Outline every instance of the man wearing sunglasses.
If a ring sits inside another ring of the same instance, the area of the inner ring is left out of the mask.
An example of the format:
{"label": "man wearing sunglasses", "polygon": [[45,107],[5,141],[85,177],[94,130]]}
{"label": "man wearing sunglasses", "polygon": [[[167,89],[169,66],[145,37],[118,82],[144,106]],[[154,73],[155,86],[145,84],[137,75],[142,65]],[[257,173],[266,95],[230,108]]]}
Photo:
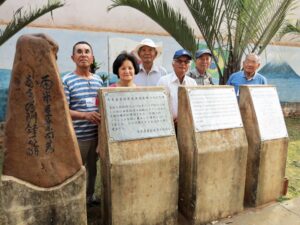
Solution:
{"label": "man wearing sunglasses", "polygon": [[172,64],[174,72],[171,73],[160,78],[160,79],[157,84],[157,86],[162,86],[166,87],[169,93],[170,105],[172,111],[173,119],[176,127],[177,122],[178,106],[178,89],[179,85],[193,86],[197,86],[197,84],[195,80],[194,79],[187,76],[186,75],[189,69],[189,65],[192,58],[191,54],[186,50],[185,49],[181,49],[176,51],[173,57],[173,60]]}

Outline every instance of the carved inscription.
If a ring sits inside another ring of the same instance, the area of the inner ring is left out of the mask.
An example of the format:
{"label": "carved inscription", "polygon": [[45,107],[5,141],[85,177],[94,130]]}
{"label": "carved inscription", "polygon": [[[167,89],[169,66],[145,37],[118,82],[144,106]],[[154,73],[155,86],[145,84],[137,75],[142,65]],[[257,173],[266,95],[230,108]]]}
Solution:
{"label": "carved inscription", "polygon": [[166,94],[162,92],[153,91],[151,92],[111,92],[105,94],[105,101],[108,125],[109,131],[110,141],[119,141],[139,139],[150,138],[164,136],[174,135],[174,131]]}
{"label": "carved inscription", "polygon": [[196,132],[215,130],[233,128],[241,127],[243,126],[241,117],[235,94],[233,88],[212,88],[208,89],[194,89],[189,91],[189,95],[191,106],[195,129]]}
{"label": "carved inscription", "polygon": [[39,153],[39,146],[37,140],[37,129],[38,131],[37,124],[37,114],[36,110],[35,105],[33,90],[34,84],[32,75],[29,74],[26,78],[25,85],[27,88],[26,94],[28,99],[28,101],[25,105],[26,126],[25,130],[28,135],[27,149],[26,151],[28,155],[33,155],[37,156]]}
{"label": "carved inscription", "polygon": [[25,105],[25,117],[26,125],[25,130],[28,135],[28,139],[26,151],[28,155],[39,156],[40,147],[38,143],[37,134],[41,128],[38,128],[37,120],[38,120],[37,116],[36,101],[34,97],[34,92],[33,94],[34,88],[40,87],[42,92],[44,109],[45,123],[44,129],[45,135],[44,134],[45,142],[45,152],[48,153],[54,152],[53,141],[54,135],[54,131],[52,125],[52,121],[51,98],[51,90],[53,86],[53,80],[49,79],[50,75],[45,75],[41,78],[41,82],[36,82],[36,84],[41,84],[36,86],[32,75],[28,74],[26,78],[25,85],[26,89],[27,102]]}
{"label": "carved inscription", "polygon": [[43,100],[45,107],[44,106],[45,120],[45,132],[46,146],[45,150],[47,154],[48,153],[54,152],[53,141],[54,136],[54,132],[52,126],[52,115],[50,102],[51,100],[51,90],[53,86],[53,81],[49,79],[49,75],[46,75],[42,77],[41,88],[42,86],[43,96]]}
{"label": "carved inscription", "polygon": [[250,92],[252,97],[254,108],[258,122],[259,129],[261,138],[261,140],[269,140],[281,138],[288,137],[288,135],[284,119],[277,92],[275,87],[250,87]]}

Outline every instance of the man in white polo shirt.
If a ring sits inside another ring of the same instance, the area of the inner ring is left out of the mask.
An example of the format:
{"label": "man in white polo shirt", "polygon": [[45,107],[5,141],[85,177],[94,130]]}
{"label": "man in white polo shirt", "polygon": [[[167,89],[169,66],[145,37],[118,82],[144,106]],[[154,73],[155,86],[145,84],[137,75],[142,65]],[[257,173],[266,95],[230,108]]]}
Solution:
{"label": "man in white polo shirt", "polygon": [[174,122],[175,126],[177,124],[178,106],[178,89],[179,85],[193,86],[197,86],[197,84],[195,80],[194,79],[187,76],[186,75],[189,69],[190,60],[192,59],[191,55],[188,51],[184,49],[181,49],[176,51],[173,57],[173,61],[172,64],[174,72],[171,73],[165,76],[161,77],[157,84],[157,86],[164,86],[168,89],[169,93],[170,105],[172,112]]}
{"label": "man in white polo shirt", "polygon": [[134,83],[138,86],[155,86],[160,78],[162,76],[167,74],[166,70],[164,67],[156,65],[153,61],[160,55],[162,51],[162,47],[157,45],[150,39],[145,39],[141,41],[139,45],[137,45],[134,51],[135,55],[141,60],[140,69],[139,73],[135,76]]}

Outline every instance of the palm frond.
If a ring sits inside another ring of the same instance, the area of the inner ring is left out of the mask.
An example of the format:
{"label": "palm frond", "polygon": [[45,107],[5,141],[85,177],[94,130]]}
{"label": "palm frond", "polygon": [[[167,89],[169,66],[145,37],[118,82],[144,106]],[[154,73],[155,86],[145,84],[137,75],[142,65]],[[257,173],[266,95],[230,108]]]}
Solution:
{"label": "palm frond", "polygon": [[284,36],[288,34],[295,35],[296,37],[294,38],[300,37],[300,19],[298,19],[295,24],[294,24],[287,22],[285,23],[283,27],[279,33],[279,38],[282,39],[283,37]]}
{"label": "palm frond", "polygon": [[[262,24],[261,29],[257,33],[257,38],[254,43],[252,50],[252,52],[257,52],[257,54],[261,54],[266,47],[274,37],[280,28],[284,24],[286,16],[296,1],[294,0],[281,0],[283,1],[274,0],[274,5],[267,9],[269,13],[269,17],[266,16],[262,19],[261,24]],[[270,13],[270,10],[272,10],[272,13]]]}
{"label": "palm frond", "polygon": [[7,0],[0,0],[0,7],[5,1]]}
{"label": "palm frond", "polygon": [[185,18],[181,15],[179,11],[176,11],[170,7],[166,1],[162,0],[153,1],[149,0],[112,0],[113,4],[108,7],[108,11],[118,6],[128,6],[134,8],[143,13],[149,17],[157,23],[164,29],[184,48],[194,53],[197,48],[197,44],[195,35],[193,30],[188,24]]}
{"label": "palm frond", "polygon": [[[227,58],[224,49],[225,40],[224,39],[221,32],[222,22],[224,19],[225,14],[223,8],[223,0],[208,0],[204,1],[188,0],[184,0],[185,4],[186,4],[198,27],[205,41],[208,48],[213,52],[217,49],[218,54],[217,55],[222,58],[226,62]],[[223,74],[222,73],[221,69],[217,63],[217,67],[219,74]],[[212,54],[215,61],[217,60],[216,55]]]}
{"label": "palm frond", "polygon": [[32,10],[26,11],[24,11],[22,7],[20,8],[14,13],[13,18],[7,25],[4,31],[0,30],[0,46],[15,34],[23,28],[30,23],[43,15],[56,9],[63,6],[65,4],[58,0],[49,0],[48,3],[40,8]]}

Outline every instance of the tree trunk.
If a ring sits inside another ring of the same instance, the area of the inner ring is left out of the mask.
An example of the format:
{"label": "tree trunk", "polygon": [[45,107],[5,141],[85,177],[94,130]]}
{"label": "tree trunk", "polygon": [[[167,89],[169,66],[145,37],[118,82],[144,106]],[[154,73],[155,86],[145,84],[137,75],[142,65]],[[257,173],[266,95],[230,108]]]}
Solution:
{"label": "tree trunk", "polygon": [[235,60],[235,58],[229,56],[229,61],[227,66],[225,66],[223,74],[223,76],[220,76],[219,83],[221,85],[225,85],[228,80],[231,74],[240,70],[241,68],[241,60]]}

